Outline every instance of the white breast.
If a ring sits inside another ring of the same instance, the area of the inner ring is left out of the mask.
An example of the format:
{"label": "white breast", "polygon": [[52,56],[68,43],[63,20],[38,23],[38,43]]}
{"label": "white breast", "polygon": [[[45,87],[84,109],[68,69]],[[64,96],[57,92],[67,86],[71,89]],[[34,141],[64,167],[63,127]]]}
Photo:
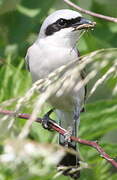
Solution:
{"label": "white breast", "polygon": [[[46,78],[50,73],[58,68],[63,65],[78,58],[77,49],[72,49],[64,47],[60,48],[52,46],[49,45],[44,43],[44,47],[42,41],[40,45],[40,43],[35,43],[29,48],[28,52],[30,72],[31,72],[33,81],[34,82],[40,79],[41,78]],[[56,108],[61,109],[69,109],[74,106],[74,103],[78,103],[81,108],[84,100],[84,87],[83,87],[77,91],[78,90],[74,89],[71,91],[67,93],[66,92],[59,97],[54,97],[50,99],[51,104]],[[78,102],[74,102],[74,99],[77,99]],[[81,80],[79,76],[79,81]]]}
{"label": "white breast", "polygon": [[41,78],[44,78],[53,71],[60,67],[61,66],[68,63],[69,62],[77,58],[77,53],[76,49],[63,48],[53,46],[46,44],[42,41],[39,43],[34,43],[28,50],[29,63],[31,74],[32,72],[33,81],[35,81]]}

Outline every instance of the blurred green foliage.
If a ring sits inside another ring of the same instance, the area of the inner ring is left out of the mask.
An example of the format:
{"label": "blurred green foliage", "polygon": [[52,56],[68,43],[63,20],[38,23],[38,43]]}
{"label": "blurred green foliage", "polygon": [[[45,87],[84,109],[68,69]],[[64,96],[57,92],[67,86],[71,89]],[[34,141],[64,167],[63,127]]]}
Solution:
{"label": "blurred green foliage", "polygon": [[[0,0],[0,101],[2,106],[6,109],[6,105],[13,110],[18,98],[26,93],[25,92],[31,87],[31,79],[30,74],[25,70],[24,58],[27,48],[33,43],[37,36],[40,27],[44,19],[48,14],[57,9],[70,8],[61,0],[46,0],[48,1],[40,0]],[[86,113],[82,113],[81,118],[80,133],[80,137],[91,140],[98,140],[99,142],[104,148],[113,158],[117,159],[117,141],[115,137],[117,134],[117,124],[116,120],[117,104],[117,95],[112,96],[113,83],[114,85],[117,81],[116,75],[113,79],[109,80],[98,88],[92,97],[88,101],[86,108]],[[0,180],[41,180],[49,180],[53,179],[53,175],[56,173],[54,163],[46,165],[43,160],[36,157],[30,156],[27,153],[25,159],[21,152],[18,154],[19,158],[8,160],[13,155],[12,152],[5,152],[6,142],[7,139],[15,139],[26,121],[17,119],[16,118],[15,126],[11,129],[6,127],[9,123],[4,120],[5,124],[0,127],[1,136],[0,139]],[[117,47],[117,24],[112,23],[107,21],[85,15],[89,18],[97,22],[97,25],[94,31],[86,32],[78,44],[78,47],[82,55],[101,48],[113,48]],[[98,155],[98,153],[92,148],[80,145],[81,154],[83,158],[89,165],[90,169],[83,169],[81,175],[81,180],[117,180],[117,170],[116,170]],[[72,1],[89,10],[111,16],[117,16],[117,10],[116,12],[117,0],[88,0],[90,1],[82,0],[74,0]],[[56,137],[55,133],[45,131],[38,123],[34,123],[27,139],[31,139],[33,143],[43,142],[56,143]],[[23,112],[32,112],[32,103],[23,109]],[[69,178],[62,176],[55,178],[58,180],[66,180]],[[50,106],[46,105],[44,111],[41,115],[45,113]],[[89,85],[89,88],[96,80],[95,78]],[[3,163],[4,158],[8,159]],[[13,121],[10,117],[9,121]]]}

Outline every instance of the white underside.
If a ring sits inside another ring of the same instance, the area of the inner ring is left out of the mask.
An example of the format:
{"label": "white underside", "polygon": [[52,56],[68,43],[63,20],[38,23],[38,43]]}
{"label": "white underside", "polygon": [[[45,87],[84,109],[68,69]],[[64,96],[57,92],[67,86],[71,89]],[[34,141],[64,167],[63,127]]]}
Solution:
{"label": "white underside", "polygon": [[[38,42],[34,43],[29,49],[27,54],[29,63],[30,71],[32,75],[33,82],[40,79],[40,78],[44,78],[48,76],[48,74],[55,70],[61,66],[71,61],[76,60],[77,57],[78,59],[78,56],[76,48],[60,47],[52,46],[48,45],[48,42],[45,46],[45,43],[42,39],[40,43]],[[60,121],[61,119],[61,124],[63,128],[68,129],[68,127],[72,127],[74,123],[74,113],[78,114],[82,108],[83,107],[85,90],[84,91],[84,87],[83,87],[78,90],[77,89],[73,89],[68,93],[64,92],[60,97],[57,97],[56,95],[49,100],[50,104],[57,109],[56,114],[57,112],[58,118]],[[81,77],[79,77],[79,82],[81,79]]]}

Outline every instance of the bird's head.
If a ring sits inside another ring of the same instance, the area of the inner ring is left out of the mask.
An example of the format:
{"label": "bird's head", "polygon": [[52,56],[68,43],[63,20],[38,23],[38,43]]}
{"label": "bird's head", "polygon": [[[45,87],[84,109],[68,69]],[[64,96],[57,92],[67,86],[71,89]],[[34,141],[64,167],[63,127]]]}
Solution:
{"label": "bird's head", "polygon": [[83,30],[92,28],[95,26],[95,22],[91,22],[91,21],[84,18],[83,18],[81,14],[75,11],[66,9],[62,9],[64,10],[60,10],[56,11],[47,17],[43,23],[39,34],[39,38],[48,39],[52,42],[53,42],[61,46],[63,45],[67,45],[67,44],[72,46],[76,43],[78,39],[80,34]]}

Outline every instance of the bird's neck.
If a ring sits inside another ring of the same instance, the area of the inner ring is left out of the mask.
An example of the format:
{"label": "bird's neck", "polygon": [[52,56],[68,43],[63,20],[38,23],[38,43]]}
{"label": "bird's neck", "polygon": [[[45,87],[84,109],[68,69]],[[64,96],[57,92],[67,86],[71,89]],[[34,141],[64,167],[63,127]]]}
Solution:
{"label": "bird's neck", "polygon": [[58,48],[56,47],[60,48],[64,48],[73,49],[76,45],[77,39],[74,37],[70,38],[68,37],[64,38],[53,36],[54,37],[49,36],[48,37],[40,39],[38,40],[39,44],[40,42],[46,44],[50,45],[52,48],[52,46]]}

